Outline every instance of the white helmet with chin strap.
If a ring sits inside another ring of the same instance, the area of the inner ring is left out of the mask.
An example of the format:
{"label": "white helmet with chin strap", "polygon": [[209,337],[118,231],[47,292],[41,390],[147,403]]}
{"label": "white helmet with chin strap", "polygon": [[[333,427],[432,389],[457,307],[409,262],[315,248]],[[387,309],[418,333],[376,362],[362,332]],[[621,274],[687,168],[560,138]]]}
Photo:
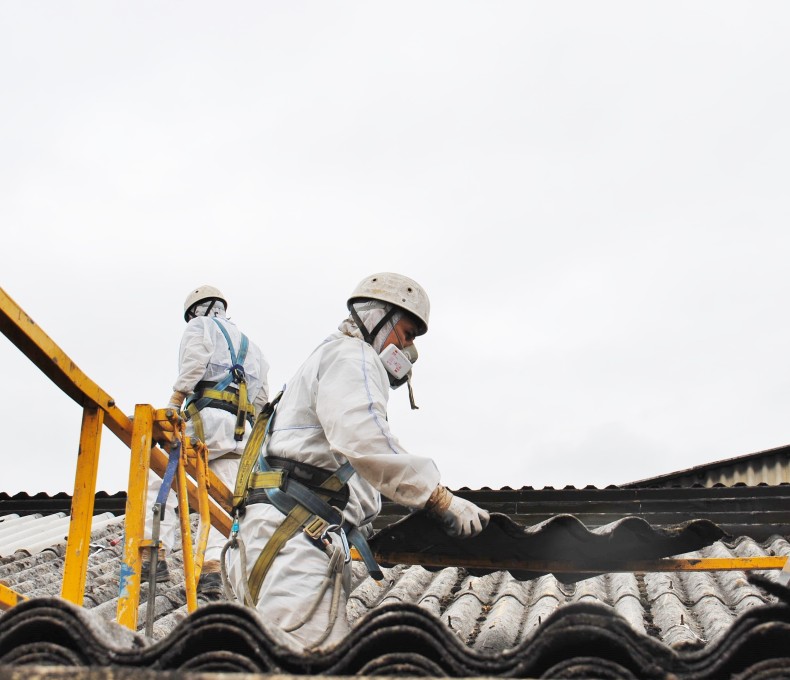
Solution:
{"label": "white helmet with chin strap", "polygon": [[426,292],[417,282],[403,275],[385,272],[371,275],[362,280],[356,287],[349,298],[347,304],[349,310],[354,314],[353,303],[365,300],[376,300],[391,304],[411,314],[417,322],[418,327],[415,335],[422,335],[427,332],[430,312],[430,303]]}
{"label": "white helmet with chin strap", "polygon": [[211,301],[218,301],[222,302],[226,310],[228,305],[224,296],[218,288],[208,285],[202,285],[190,291],[184,303],[184,317],[185,321],[189,321],[192,310],[201,303]]}
{"label": "white helmet with chin strap", "polygon": [[[394,273],[385,272],[371,275],[362,280],[356,287],[347,301],[347,306],[354,321],[361,332],[366,342],[375,347],[375,339],[388,322],[394,323],[400,312],[408,314],[416,321],[416,335],[422,335],[427,332],[430,312],[430,304],[426,291],[417,283],[408,277]],[[412,365],[417,356],[416,349],[412,344],[407,348],[390,345],[382,351],[379,355],[389,376],[390,387],[396,388],[404,383],[408,384],[410,404],[412,409],[418,408],[414,400],[411,382]],[[372,330],[365,327],[356,304],[372,300],[385,303],[389,308]]]}

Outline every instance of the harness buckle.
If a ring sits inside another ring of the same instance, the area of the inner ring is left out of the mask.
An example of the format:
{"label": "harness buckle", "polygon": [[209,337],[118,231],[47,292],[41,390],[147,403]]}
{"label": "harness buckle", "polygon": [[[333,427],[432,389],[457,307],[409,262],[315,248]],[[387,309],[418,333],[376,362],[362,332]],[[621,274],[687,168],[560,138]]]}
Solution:
{"label": "harness buckle", "polygon": [[346,534],[346,533],[342,526],[338,524],[329,524],[324,531],[320,538],[326,543],[331,543],[331,539],[327,536],[330,532],[339,535],[344,556],[344,564],[348,564],[351,560],[351,555],[350,548]]}
{"label": "harness buckle", "polygon": [[332,525],[327,521],[316,515],[304,528],[304,532],[313,540],[321,540]]}
{"label": "harness buckle", "polygon": [[230,369],[233,376],[233,382],[239,384],[245,381],[246,376],[244,366],[241,364],[234,364]]}

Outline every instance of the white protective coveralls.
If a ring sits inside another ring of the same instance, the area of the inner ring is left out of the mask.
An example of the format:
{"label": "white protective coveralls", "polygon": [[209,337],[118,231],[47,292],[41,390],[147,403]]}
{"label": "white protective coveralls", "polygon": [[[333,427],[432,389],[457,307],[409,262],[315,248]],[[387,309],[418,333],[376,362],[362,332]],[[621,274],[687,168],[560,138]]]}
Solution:
{"label": "white protective coveralls", "polygon": [[[334,471],[349,460],[357,472],[349,479],[350,494],[349,501],[343,512],[345,518],[360,528],[370,524],[380,511],[382,493],[395,502],[411,508],[422,508],[439,483],[439,471],[431,459],[410,454],[399,443],[389,428],[386,411],[390,388],[388,375],[375,349],[361,339],[361,333],[349,319],[340,325],[342,332],[333,333],[310,356],[289,383],[278,406],[266,453]],[[297,624],[313,604],[327,571],[328,556],[308,539],[304,532],[300,532],[285,544],[265,576],[256,606],[265,622],[283,629]],[[285,516],[272,505],[257,503],[248,505],[239,525],[239,536],[245,547],[247,574],[242,574],[238,549],[230,551],[229,579],[239,600],[243,601],[243,579],[248,578],[258,556]],[[297,648],[313,646],[323,635],[327,627],[332,594],[331,587],[325,594],[316,612],[304,626],[289,634],[284,634]],[[342,639],[349,630],[346,613],[351,567],[349,563],[345,569],[338,616],[326,645]]]}
{"label": "white protective coveralls", "polygon": [[[191,394],[200,381],[217,382],[226,376],[231,365],[231,358],[226,339],[212,317],[217,317],[226,329],[237,354],[241,343],[241,332],[234,323],[225,317],[224,306],[219,302],[213,307],[210,317],[198,316],[188,322],[180,343],[179,356],[179,375],[173,387],[174,391]],[[240,458],[251,430],[248,422],[245,427],[245,433],[242,441],[235,441],[234,434],[236,416],[230,412],[206,406],[200,412],[209,453],[209,467],[230,490],[234,489]],[[244,364],[249,399],[257,415],[268,400],[268,364],[260,348],[250,340]],[[160,526],[160,541],[167,552],[172,549],[178,524],[176,495],[172,490],[167,498],[165,514]],[[150,473],[146,507],[145,536],[150,539],[153,521],[151,512],[162,480],[157,474]],[[211,526],[204,561],[219,560],[221,551],[227,539]],[[186,428],[187,435],[194,437],[194,426],[190,420]],[[231,387],[238,387],[234,382]]]}

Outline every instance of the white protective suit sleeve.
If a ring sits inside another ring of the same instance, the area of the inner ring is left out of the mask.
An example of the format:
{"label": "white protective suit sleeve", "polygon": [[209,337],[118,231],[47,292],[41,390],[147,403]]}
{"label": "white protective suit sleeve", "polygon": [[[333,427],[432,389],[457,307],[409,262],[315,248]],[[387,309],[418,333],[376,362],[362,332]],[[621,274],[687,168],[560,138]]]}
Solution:
{"label": "white protective suit sleeve", "polygon": [[194,391],[195,387],[204,377],[210,360],[214,352],[215,340],[210,328],[216,323],[207,317],[196,317],[189,322],[182,336],[179,352],[179,374],[172,390],[189,394]]}
{"label": "white protective suit sleeve", "polygon": [[440,475],[435,463],[429,458],[410,454],[403,449],[390,430],[386,415],[386,406],[390,387],[385,369],[374,350],[363,341],[348,341],[354,343],[355,351],[341,352],[331,361],[322,364],[316,399],[316,413],[332,450],[345,456],[351,463],[358,474],[392,501],[413,508],[422,508],[439,483]]}

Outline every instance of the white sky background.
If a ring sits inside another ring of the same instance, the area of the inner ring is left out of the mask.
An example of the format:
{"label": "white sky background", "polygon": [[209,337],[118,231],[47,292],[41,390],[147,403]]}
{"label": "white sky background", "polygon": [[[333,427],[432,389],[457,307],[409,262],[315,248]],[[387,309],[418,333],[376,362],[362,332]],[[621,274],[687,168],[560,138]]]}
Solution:
{"label": "white sky background", "polygon": [[[450,487],[553,486],[620,483],[790,443],[790,321],[787,314],[790,192],[790,5],[778,2],[453,2],[344,3],[54,2],[3,3],[0,8],[0,284],[128,414],[137,402],[164,406],[175,378],[183,299],[191,286],[211,282],[227,293],[231,316],[268,356],[272,389],[284,384],[306,356],[345,316],[345,299],[362,276],[387,269],[412,276],[432,298],[431,330],[420,342],[414,384],[420,411],[410,412],[405,388],[390,395],[391,428],[410,451],[434,457]],[[3,431],[0,491],[72,491],[81,409],[51,384],[6,338],[0,338]],[[127,487],[128,451],[105,428],[98,488],[113,492]]]}

